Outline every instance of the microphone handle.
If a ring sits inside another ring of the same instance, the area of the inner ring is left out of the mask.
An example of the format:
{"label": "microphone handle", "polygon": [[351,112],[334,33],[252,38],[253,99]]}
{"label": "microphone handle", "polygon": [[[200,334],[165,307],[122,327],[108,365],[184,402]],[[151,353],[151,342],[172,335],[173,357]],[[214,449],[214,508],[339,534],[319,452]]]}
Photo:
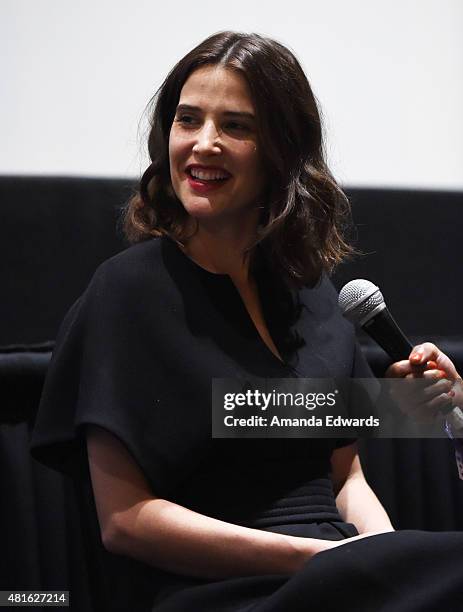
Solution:
{"label": "microphone handle", "polygon": [[[381,346],[394,362],[408,359],[413,347],[409,340],[401,330],[389,311],[386,306],[385,308],[362,325],[363,329]],[[453,406],[451,403],[446,407],[441,408],[442,414],[447,414],[452,411]],[[426,368],[426,364],[413,366],[418,371],[424,371]]]}
{"label": "microphone handle", "polygon": [[[362,327],[385,351],[394,361],[398,361],[407,359],[412,350],[413,346],[400,329],[396,322],[386,307],[377,314],[368,320]],[[395,333],[390,333],[392,329]]]}

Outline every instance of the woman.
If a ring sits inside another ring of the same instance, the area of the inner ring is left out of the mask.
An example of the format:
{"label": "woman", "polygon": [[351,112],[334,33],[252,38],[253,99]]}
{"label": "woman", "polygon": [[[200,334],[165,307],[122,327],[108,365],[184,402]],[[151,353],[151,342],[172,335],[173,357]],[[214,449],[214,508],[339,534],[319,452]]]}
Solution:
{"label": "woman", "polygon": [[[35,457],[91,482],[102,541],[111,558],[139,563],[127,581],[144,578],[129,607],[133,609],[216,611],[337,609],[338,596],[349,610],[397,609],[397,602],[424,596],[422,610],[454,602],[461,576],[450,561],[461,551],[463,538],[456,534],[395,534],[386,513],[364,479],[354,440],[212,440],[210,433],[211,378],[370,376],[369,368],[356,347],[353,330],[341,317],[326,273],[350,251],[341,233],[346,200],[324,163],[320,121],[315,100],[305,76],[294,56],[282,45],[261,36],[223,32],[207,39],[177,63],[156,96],[149,142],[151,162],[128,209],[125,222],[127,235],[138,244],[101,265],[81,299],[72,307],[61,328],[41,404],[33,442]],[[446,588],[428,588],[431,551],[433,561],[446,564]],[[444,360],[432,345],[423,345],[414,361]],[[432,409],[448,400],[451,381],[435,388]],[[392,367],[391,375],[413,375],[413,358]],[[411,563],[406,581],[397,568],[397,554]],[[116,596],[108,609],[128,609]],[[427,376],[438,376],[436,367],[428,368]],[[390,572],[387,581],[379,572]]]}

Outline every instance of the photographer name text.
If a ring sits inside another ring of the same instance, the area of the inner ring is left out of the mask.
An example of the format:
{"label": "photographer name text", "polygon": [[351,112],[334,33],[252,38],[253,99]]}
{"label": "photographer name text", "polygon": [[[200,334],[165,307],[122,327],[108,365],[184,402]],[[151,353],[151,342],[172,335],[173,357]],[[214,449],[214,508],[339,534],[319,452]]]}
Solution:
{"label": "photographer name text", "polygon": [[352,418],[333,415],[325,415],[322,417],[317,417],[313,415],[309,417],[293,418],[286,418],[275,415],[270,419],[266,417],[254,415],[247,417],[236,417],[227,414],[224,418],[224,424],[228,427],[276,427],[280,428],[303,427],[315,427],[319,428],[328,427],[350,427],[354,428],[365,427],[380,427],[380,419],[372,416],[359,418]]}

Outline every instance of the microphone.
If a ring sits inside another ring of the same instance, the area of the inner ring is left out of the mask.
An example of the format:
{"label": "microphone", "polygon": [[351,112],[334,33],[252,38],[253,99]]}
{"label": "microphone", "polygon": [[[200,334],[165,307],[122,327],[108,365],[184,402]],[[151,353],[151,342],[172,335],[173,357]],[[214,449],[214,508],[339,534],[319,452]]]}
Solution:
{"label": "microphone", "polygon": [[[392,316],[387,307],[383,296],[379,288],[370,281],[363,279],[357,279],[349,282],[341,289],[339,296],[339,305],[344,316],[353,323],[358,325],[377,342],[394,361],[408,359],[413,347]],[[446,434],[453,439],[456,447],[456,456],[459,476],[463,481],[463,413],[460,408],[451,406],[444,410],[449,413],[446,418]]]}
{"label": "microphone", "polygon": [[407,358],[413,347],[393,318],[386,306],[383,295],[378,287],[368,280],[359,279],[348,282],[342,289],[339,295],[339,305],[345,317],[353,323],[361,326],[385,351],[395,362]]}

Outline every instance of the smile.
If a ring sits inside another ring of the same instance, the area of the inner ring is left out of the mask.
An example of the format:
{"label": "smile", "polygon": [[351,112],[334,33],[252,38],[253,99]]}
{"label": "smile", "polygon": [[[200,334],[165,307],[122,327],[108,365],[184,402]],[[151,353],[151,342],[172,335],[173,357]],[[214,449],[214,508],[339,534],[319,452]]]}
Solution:
{"label": "smile", "polygon": [[206,168],[198,166],[191,166],[186,169],[187,174],[194,179],[201,181],[223,181],[227,179],[231,176],[228,172],[222,169],[218,168]]}
{"label": "smile", "polygon": [[190,188],[195,192],[202,195],[208,193],[212,191],[219,190],[226,184],[226,179],[210,180],[204,180],[193,177],[189,175],[187,177]]}

